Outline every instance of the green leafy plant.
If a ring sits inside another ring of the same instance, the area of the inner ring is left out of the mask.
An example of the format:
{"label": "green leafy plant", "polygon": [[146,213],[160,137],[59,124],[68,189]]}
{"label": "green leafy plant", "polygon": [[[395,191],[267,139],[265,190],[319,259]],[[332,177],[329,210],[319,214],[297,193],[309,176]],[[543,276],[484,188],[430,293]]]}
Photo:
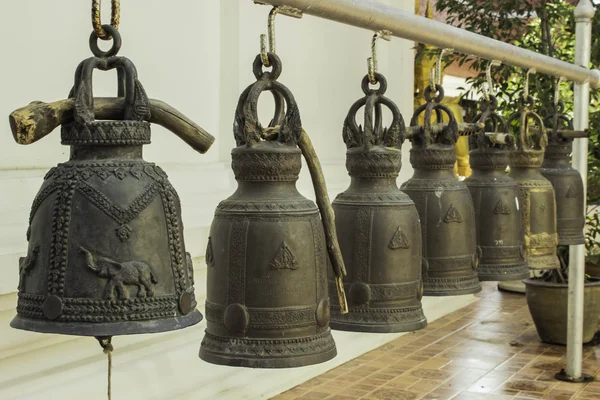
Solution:
{"label": "green leafy plant", "polygon": [[[446,15],[446,22],[473,32],[569,62],[574,62],[575,35],[574,2],[565,0],[538,0],[530,1],[512,0],[492,1],[470,0],[437,0],[436,10]],[[588,208],[586,238],[586,247],[589,261],[600,262],[600,243],[597,238],[600,233],[600,219],[596,211],[597,205],[600,201],[600,90],[591,90],[590,113],[590,128],[588,162],[587,201],[592,207]],[[525,72],[519,68],[503,65],[493,70],[495,84],[494,93],[499,101],[498,109],[507,117],[518,110],[518,99],[522,96]],[[556,78],[540,74],[530,76],[530,93],[534,98],[534,109],[544,116],[548,114],[553,103]],[[469,65],[475,75],[467,80],[471,87],[463,96],[469,98],[472,91],[480,91],[486,79],[485,70],[489,61],[462,54],[455,54],[447,58],[448,63],[454,62],[460,65]],[[592,21],[592,44],[591,65],[600,66],[600,9]],[[568,114],[573,112],[573,84],[563,84],[560,88],[561,99],[565,104],[565,112]],[[558,251],[561,264],[568,265],[568,247],[559,247]],[[422,46],[417,46],[417,57],[432,57],[431,53]],[[564,269],[555,274],[565,273]]]}

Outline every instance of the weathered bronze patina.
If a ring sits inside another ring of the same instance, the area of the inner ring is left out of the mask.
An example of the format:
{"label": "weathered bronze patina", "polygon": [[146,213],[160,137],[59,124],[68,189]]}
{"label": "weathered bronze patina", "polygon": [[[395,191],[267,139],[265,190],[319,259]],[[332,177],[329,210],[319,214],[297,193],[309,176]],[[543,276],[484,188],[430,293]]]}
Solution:
{"label": "weathered bronze patina", "polygon": [[[332,307],[331,325],[332,329],[368,332],[395,332],[410,331],[424,328],[427,323],[421,304],[422,290],[421,267],[421,237],[419,217],[413,201],[398,189],[396,181],[401,167],[401,148],[406,136],[404,121],[395,103],[383,96],[388,85],[382,74],[374,73],[379,86],[377,90],[370,89],[368,75],[362,80],[362,87],[366,96],[353,104],[344,123],[343,137],[348,150],[346,164],[351,180],[350,187],[338,196],[333,203],[339,235],[339,240],[348,274],[344,281],[349,303],[349,312],[343,315],[335,304],[335,277],[331,275],[329,284]],[[391,111],[393,119],[389,127],[384,129],[382,125],[382,104]],[[365,108],[365,129],[356,125],[356,113],[361,107]]]}
{"label": "weathered bronze patina", "polygon": [[548,144],[541,169],[541,174],[551,182],[555,192],[557,219],[558,242],[562,245],[577,245],[585,243],[583,231],[585,224],[585,218],[584,203],[585,197],[582,178],[578,171],[571,167],[571,158],[573,139],[558,129],[562,128],[573,132],[573,125],[571,119],[564,113],[564,103],[560,102],[556,105],[553,114],[546,118],[546,123],[549,128],[548,132]]}
{"label": "weathered bronze patina", "polygon": [[513,126],[513,122],[518,124],[519,130],[517,136],[517,149],[511,151],[509,156],[510,176],[519,184],[519,203],[521,208],[525,248],[525,258],[530,269],[554,269],[560,266],[556,251],[558,240],[556,225],[556,206],[554,190],[550,181],[541,174],[540,169],[544,159],[544,152],[549,141],[541,117],[529,108],[533,101],[532,97],[526,99],[520,99],[520,111],[512,115],[508,121],[509,126]]}
{"label": "weathered bronze patina", "polygon": [[[414,131],[410,138],[412,145],[410,158],[414,171],[413,177],[402,185],[401,189],[415,202],[421,221],[423,260],[423,270],[424,294],[434,296],[446,296],[475,293],[482,290],[477,275],[478,256],[476,250],[476,227],[474,206],[468,189],[465,184],[454,177],[452,171],[456,158],[455,144],[459,134],[458,125],[451,111],[439,102],[443,99],[443,88],[436,84],[437,97],[433,98],[431,86],[424,90],[427,103],[416,110],[411,121],[411,126]],[[443,121],[443,114],[447,115],[449,122],[440,129],[433,129],[432,124],[435,115],[437,121]],[[418,117],[424,112],[424,126],[418,126]]]}
{"label": "weathered bronze patina", "polygon": [[[28,255],[19,261],[20,275],[17,314],[10,325],[15,328],[40,332],[103,337],[115,335],[158,332],[183,328],[199,322],[202,317],[195,307],[192,260],[185,250],[179,198],[163,170],[142,158],[142,146],[150,142],[150,105],[131,60],[116,56],[121,43],[118,31],[109,25],[104,25],[113,38],[113,46],[107,53],[99,50],[96,44],[97,36],[93,33],[90,39],[92,51],[95,56],[84,61],[78,66],[72,91],[72,110],[61,110],[72,115],[72,121],[63,124],[61,134],[63,144],[71,147],[70,160],[50,170],[32,206],[27,237],[29,244]],[[95,112],[92,83],[94,69],[118,71],[119,98],[102,100],[112,108],[124,110],[116,120],[98,120]],[[46,122],[55,123],[55,115],[40,116],[36,119],[38,128],[47,126]]]}
{"label": "weathered bronze patina", "polygon": [[508,127],[505,120],[495,112],[497,101],[493,95],[489,95],[488,99],[483,98],[481,102],[481,113],[475,117],[474,122],[485,123],[485,128],[470,137],[470,161],[473,174],[465,180],[474,202],[477,226],[477,248],[479,255],[478,277],[480,281],[495,281],[518,280],[529,277],[529,272],[524,257],[523,230],[518,198],[519,186],[507,173],[509,151],[515,148],[514,139],[508,132]]}
{"label": "weathered bronze patina", "polygon": [[[200,350],[200,357],[208,362],[233,366],[272,368],[295,367],[324,362],[336,356],[336,348],[329,329],[330,309],[327,282],[328,248],[337,248],[337,242],[326,242],[323,226],[317,205],[297,192],[296,183],[301,167],[301,151],[297,145],[308,139],[303,132],[298,108],[291,92],[277,80],[281,72],[281,60],[273,53],[268,53],[272,72],[263,72],[260,54],[255,60],[253,68],[257,81],[242,92],[235,115],[234,134],[238,146],[232,150],[232,167],[239,187],[234,194],[219,204],[211,227],[206,256],[208,266],[206,311],[207,328]],[[257,117],[257,104],[260,94],[267,90],[275,94],[276,112],[269,128],[263,129]],[[311,175],[315,176],[314,162],[307,157]],[[343,273],[337,269],[336,276],[341,284]]]}

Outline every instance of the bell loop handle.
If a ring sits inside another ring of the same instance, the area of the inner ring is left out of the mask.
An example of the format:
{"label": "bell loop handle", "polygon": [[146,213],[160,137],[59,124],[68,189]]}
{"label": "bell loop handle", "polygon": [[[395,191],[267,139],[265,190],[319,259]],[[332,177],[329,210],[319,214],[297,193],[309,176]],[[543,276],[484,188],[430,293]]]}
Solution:
{"label": "bell loop handle", "polygon": [[[377,145],[400,149],[406,137],[406,129],[404,120],[396,104],[389,99],[383,96],[387,87],[387,81],[383,75],[376,73],[376,79],[380,82],[380,86],[378,90],[369,89],[369,75],[364,77],[361,85],[366,95],[354,103],[350,109],[345,120],[343,131],[343,138],[348,148],[362,147],[366,150]],[[386,106],[392,114],[392,121],[389,127],[384,129],[382,125],[382,105]],[[356,124],[356,114],[361,107],[365,107],[364,114],[364,130]]]}
{"label": "bell loop handle", "polygon": [[[519,127],[519,133],[516,140],[518,149],[524,152],[537,151],[544,151],[548,144],[548,136],[541,116],[528,108],[525,102],[521,102],[521,110],[511,115],[507,122],[508,126],[513,126],[516,121],[518,121]],[[531,119],[533,123],[529,124]]]}
{"label": "bell loop handle", "polygon": [[92,78],[94,69],[99,69],[105,71],[117,69],[118,73],[118,83],[119,91],[118,95],[125,98],[125,106],[123,120],[129,120],[140,121],[149,119],[150,110],[149,101],[144,89],[141,84],[137,79],[137,72],[134,65],[129,59],[122,57],[101,58],[93,57],[82,62],[76,70],[75,83],[70,96],[75,98],[74,118],[76,122],[83,124],[90,123],[95,120]]}
{"label": "bell loop handle", "polygon": [[[487,100],[484,96],[480,101],[480,113],[473,118],[473,123],[483,123],[485,128],[475,134],[470,136],[469,142],[472,149],[478,148],[483,149],[492,148],[506,150],[514,147],[514,139],[509,133],[508,124],[504,118],[496,112],[498,104],[497,98],[493,94],[489,94]],[[502,142],[496,140],[499,133],[502,137]]]}
{"label": "bell loop handle", "polygon": [[111,47],[108,51],[104,51],[99,48],[98,43],[98,39],[100,39],[96,31],[92,31],[89,39],[89,43],[90,49],[95,56],[101,58],[107,58],[112,57],[117,55],[122,45],[122,40],[120,34],[117,29],[110,25],[103,25],[104,30],[110,33],[110,37],[112,38],[113,42]]}
{"label": "bell loop handle", "polygon": [[[106,25],[101,24],[101,0],[92,0],[91,16],[92,20],[92,25],[97,37],[103,40],[110,40],[114,32],[106,29]],[[110,26],[116,30],[118,29],[120,22],[120,0],[111,0],[111,22]]]}
{"label": "bell loop handle", "polygon": [[[259,54],[254,61],[253,68],[257,81],[247,88],[240,97],[236,111],[234,126],[234,136],[238,146],[245,145],[250,147],[266,140],[270,141],[275,140],[290,145],[297,145],[302,129],[300,114],[294,97],[288,88],[276,81],[281,71],[281,62],[278,56],[273,53],[268,53],[273,69],[269,72],[262,72],[262,60]],[[273,127],[280,126],[277,132],[266,132],[260,123],[258,116],[258,100],[263,91],[272,91],[276,104],[275,116],[269,126]],[[285,101],[287,105],[285,115],[282,119]]]}
{"label": "bell loop handle", "polygon": [[[413,114],[410,123],[411,127],[419,127],[418,133],[411,135],[410,139],[414,147],[425,149],[435,144],[448,145],[454,146],[458,140],[459,134],[458,123],[452,111],[446,106],[440,103],[444,97],[444,88],[440,85],[436,84],[436,86],[433,90],[429,87],[425,88],[424,95],[427,103],[417,108]],[[444,127],[436,133],[432,126],[432,122],[434,115],[437,122],[442,124],[444,113],[448,118],[448,122]],[[418,120],[422,114],[424,118],[424,122],[423,126],[419,126]],[[432,98],[432,93],[436,93],[436,97]]]}

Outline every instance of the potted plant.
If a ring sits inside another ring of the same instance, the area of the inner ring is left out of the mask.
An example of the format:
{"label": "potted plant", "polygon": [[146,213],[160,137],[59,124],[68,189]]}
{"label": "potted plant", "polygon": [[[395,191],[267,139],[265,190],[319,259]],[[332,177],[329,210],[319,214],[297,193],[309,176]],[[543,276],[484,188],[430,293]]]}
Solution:
{"label": "potted plant", "polygon": [[[565,345],[567,340],[568,296],[568,283],[569,275],[568,268],[569,246],[559,246],[557,252],[561,265],[560,269],[547,270],[537,277],[525,280],[527,301],[529,309],[538,333],[542,341],[548,343]],[[584,287],[584,308],[583,339],[584,343],[592,341],[598,328],[598,323],[600,319],[600,278],[593,277],[586,273]],[[586,232],[586,248],[591,232],[597,233],[600,228],[597,215],[594,210],[593,218],[588,215],[588,228]],[[593,246],[599,246],[594,235],[593,240]],[[590,221],[595,223],[590,230]]]}

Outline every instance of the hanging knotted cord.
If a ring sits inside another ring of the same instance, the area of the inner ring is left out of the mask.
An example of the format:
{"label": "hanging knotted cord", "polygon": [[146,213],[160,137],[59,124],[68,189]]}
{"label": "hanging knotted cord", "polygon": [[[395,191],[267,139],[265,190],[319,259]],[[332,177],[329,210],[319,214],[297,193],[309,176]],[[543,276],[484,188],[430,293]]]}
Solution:
{"label": "hanging knotted cord", "polygon": [[103,349],[103,352],[107,355],[108,363],[108,375],[107,392],[107,396],[108,400],[111,400],[111,389],[112,367],[112,353],[114,349],[111,343],[112,336],[105,337],[96,337],[100,345]]}
{"label": "hanging knotted cord", "polygon": [[[101,0],[92,0],[92,7],[91,11],[92,21],[92,25],[95,32],[98,37],[103,40],[111,40],[111,35],[106,32],[102,27],[101,16]],[[120,21],[120,0],[111,0],[111,26],[118,29]]]}

